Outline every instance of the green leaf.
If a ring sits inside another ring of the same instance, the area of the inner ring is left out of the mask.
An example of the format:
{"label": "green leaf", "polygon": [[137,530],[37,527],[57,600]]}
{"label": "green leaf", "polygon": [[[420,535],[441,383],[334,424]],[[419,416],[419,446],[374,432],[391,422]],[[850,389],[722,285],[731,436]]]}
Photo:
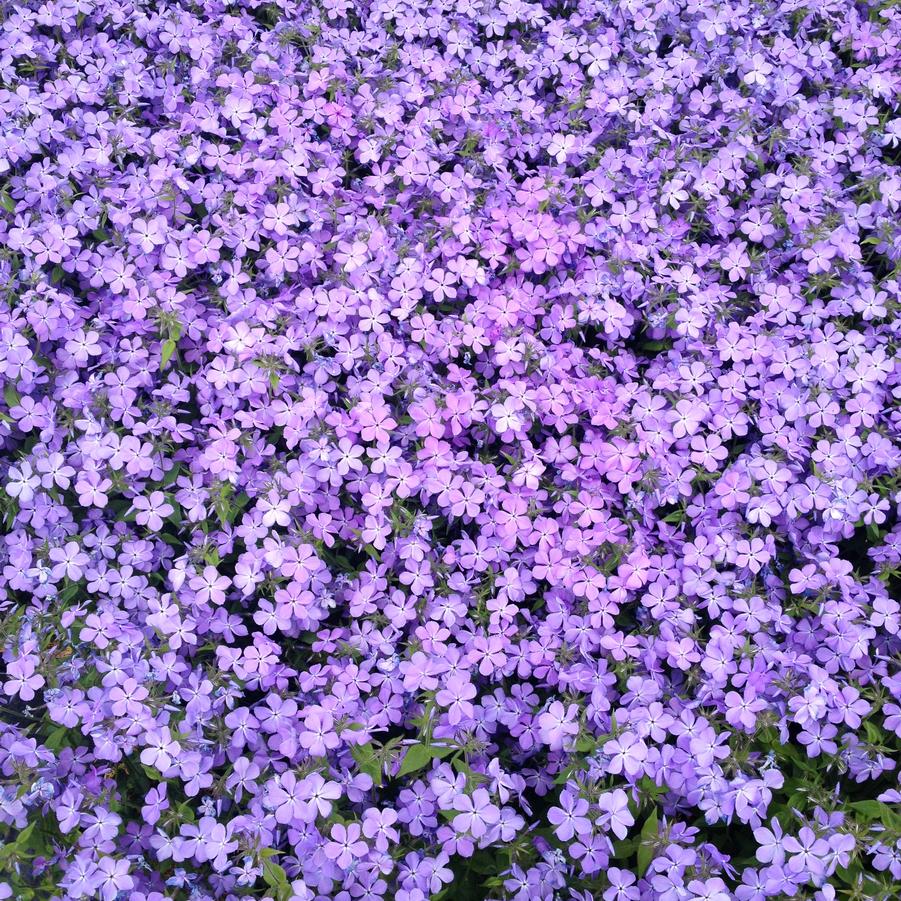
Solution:
{"label": "green leaf", "polygon": [[66,726],[60,726],[52,731],[48,737],[44,742],[45,746],[52,751],[57,752],[62,748],[64,740],[68,730]]}
{"label": "green leaf", "polygon": [[851,802],[848,806],[861,816],[858,817],[866,821],[878,820],[888,829],[901,829],[901,816],[890,805],[874,800],[863,800],[855,802]]}
{"label": "green leaf", "polygon": [[640,842],[637,852],[637,869],[639,877],[643,877],[647,870],[654,856],[655,846],[658,836],[658,813],[655,807],[645,821],[640,832]]}
{"label": "green leaf", "polygon": [[193,809],[187,801],[179,805],[178,810],[178,814],[180,819],[186,822],[195,822],[195,817]]}
{"label": "green leaf", "polygon": [[874,723],[869,720],[864,720],[863,725],[867,738],[872,744],[883,744],[885,739],[883,732]]}
{"label": "green leaf", "polygon": [[0,207],[1,207],[8,212],[15,212],[15,201],[4,191],[0,193]]}
{"label": "green leaf", "polygon": [[637,843],[633,838],[614,842],[612,858],[616,860],[627,860],[635,851]]}
{"label": "green leaf", "polygon": [[371,777],[376,785],[381,785],[382,781],[382,774],[381,765],[374,748],[371,742],[363,745],[358,745],[351,748],[351,752],[361,772],[365,773]]}
{"label": "green leaf", "polygon": [[246,506],[249,501],[249,496],[245,493],[241,491],[232,501],[226,517],[230,523],[233,523],[242,509]]}
{"label": "green leaf", "polygon": [[9,381],[4,389],[4,398],[8,406],[12,407],[18,404],[20,400],[20,397],[13,383]]}
{"label": "green leaf", "polygon": [[570,765],[562,770],[554,780],[554,785],[564,785],[571,780],[574,773],[578,771],[578,767],[575,765]]}
{"label": "green leaf", "polygon": [[264,862],[264,881],[271,887],[275,888],[287,884],[287,874],[283,867],[269,859]]}
{"label": "green leaf", "polygon": [[182,519],[181,508],[177,501],[172,497],[167,496],[167,500],[173,508],[173,512],[166,517],[167,520],[177,526],[181,524]]}
{"label": "green leaf", "polygon": [[285,870],[271,859],[264,859],[263,868],[263,877],[266,884],[275,891],[276,896],[279,901],[287,901],[291,894],[291,886]]}
{"label": "green leaf", "polygon": [[836,874],[846,885],[855,885],[857,882],[862,871],[862,869],[859,861],[852,861],[849,867],[837,867]]}
{"label": "green leaf", "polygon": [[651,812],[643,824],[640,835],[643,840],[648,839],[653,841],[657,840],[659,831],[658,828],[658,814],[656,806]]}
{"label": "green leaf", "polygon": [[415,772],[424,767],[431,761],[432,757],[429,747],[425,745],[414,745],[408,749],[406,753],[398,773],[399,777]]}
{"label": "green leaf", "polygon": [[441,758],[451,753],[455,749],[448,747],[441,747],[429,745],[412,745],[407,751],[398,773],[398,778],[421,769],[427,765],[434,758]]}
{"label": "green leaf", "polygon": [[650,800],[655,801],[661,796],[667,793],[669,789],[666,785],[657,785],[651,777],[644,776],[639,783],[639,787],[642,793]]}
{"label": "green leaf", "polygon": [[171,338],[167,338],[162,344],[160,370],[165,369],[176,349],[176,342]]}
{"label": "green leaf", "polygon": [[58,601],[61,605],[67,603],[76,597],[79,591],[79,586],[76,582],[75,584],[69,584],[59,592]]}
{"label": "green leaf", "polygon": [[15,840],[3,846],[0,850],[0,861],[5,862],[15,858],[20,854],[24,852],[28,845],[29,840],[36,826],[36,821],[33,821],[20,831]]}
{"label": "green leaf", "polygon": [[851,808],[865,817],[871,819],[876,819],[880,817],[882,812],[881,809],[882,805],[878,801],[872,800],[863,800],[865,801],[852,802],[850,805]]}
{"label": "green leaf", "polygon": [[160,485],[160,488],[166,488],[173,484],[177,479],[181,472],[181,466],[178,464],[174,464],[166,473]]}
{"label": "green leaf", "polygon": [[457,772],[463,774],[467,781],[467,790],[472,790],[484,783],[489,781],[489,777],[482,773],[477,772],[472,769],[462,756],[461,752],[458,752],[451,761],[452,765]]}
{"label": "green leaf", "polygon": [[24,849],[28,844],[28,842],[36,826],[36,821],[32,821],[29,825],[24,828],[17,836],[15,844],[18,849]]}

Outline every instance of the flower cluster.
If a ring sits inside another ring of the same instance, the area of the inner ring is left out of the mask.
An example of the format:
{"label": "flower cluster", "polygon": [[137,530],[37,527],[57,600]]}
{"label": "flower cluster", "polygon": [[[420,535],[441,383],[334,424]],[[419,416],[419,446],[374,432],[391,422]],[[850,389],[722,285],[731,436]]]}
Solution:
{"label": "flower cluster", "polygon": [[0,833],[0,898],[123,901],[424,901],[430,899],[737,901],[895,897],[901,874],[901,518],[901,8],[888,0],[426,0],[0,0],[0,517]]}

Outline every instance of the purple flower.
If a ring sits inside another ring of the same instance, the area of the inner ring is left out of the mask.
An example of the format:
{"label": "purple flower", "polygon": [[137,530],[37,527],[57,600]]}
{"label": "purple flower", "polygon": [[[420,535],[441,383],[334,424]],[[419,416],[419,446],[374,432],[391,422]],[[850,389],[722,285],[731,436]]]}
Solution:
{"label": "purple flower", "polygon": [[641,772],[648,753],[646,744],[631,732],[626,732],[618,738],[608,742],[604,746],[603,751],[608,760],[607,771],[614,774],[624,774],[630,777],[635,777]]}
{"label": "purple flower", "polygon": [[453,828],[459,832],[468,832],[477,839],[483,836],[487,831],[489,827],[499,822],[500,812],[492,802],[488,793],[485,789],[477,788],[472,795],[462,795],[454,799],[454,809],[460,812],[453,819]]}
{"label": "purple flower", "polygon": [[122,859],[116,860],[110,857],[102,857],[98,863],[94,877],[96,881],[96,889],[104,901],[112,901],[117,898],[120,892],[130,890],[134,885],[134,880],[129,874],[129,861]]}
{"label": "purple flower", "polygon": [[341,867],[345,869],[349,867],[354,860],[365,855],[368,847],[365,841],[360,840],[361,828],[357,823],[350,823],[346,827],[340,824],[336,824],[330,829],[331,840],[324,845],[324,852],[329,859],[333,860]]}
{"label": "purple flower", "polygon": [[549,706],[547,711],[539,716],[538,723],[543,741],[553,750],[560,750],[569,739],[578,733],[578,725],[573,721],[577,715],[578,708],[573,703],[566,708],[561,702],[555,701]]}
{"label": "purple flower", "polygon": [[560,806],[551,808],[548,813],[548,818],[555,828],[554,832],[561,841],[569,841],[575,835],[587,835],[591,830],[591,822],[585,815],[589,809],[588,802],[567,789],[561,793],[559,801]]}
{"label": "purple flower", "polygon": [[[452,3],[281,3],[69,4],[22,1],[0,16],[0,434],[1,814],[6,896],[23,898],[51,885],[68,898],[261,897],[419,901],[443,893],[617,901],[834,896],[848,869],[878,895],[900,874],[891,784],[901,726],[900,482],[901,221],[900,16],[891,4],[730,4]],[[749,838],[739,859],[723,852],[723,824]],[[58,825],[51,854],[40,817]]]}
{"label": "purple flower", "polygon": [[606,792],[600,795],[597,802],[602,814],[597,823],[604,829],[611,831],[619,839],[625,839],[629,829],[635,821],[628,807],[628,797],[623,789],[616,789],[611,792]]}

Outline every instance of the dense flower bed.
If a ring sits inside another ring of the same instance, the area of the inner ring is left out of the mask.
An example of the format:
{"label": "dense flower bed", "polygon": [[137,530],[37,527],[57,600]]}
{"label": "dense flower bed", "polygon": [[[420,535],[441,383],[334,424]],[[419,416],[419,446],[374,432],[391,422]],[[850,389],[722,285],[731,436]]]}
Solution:
{"label": "dense flower bed", "polygon": [[901,738],[901,352],[901,6],[836,0],[690,0],[270,2],[90,0],[0,1],[0,435],[2,702],[0,709],[0,898],[337,900],[532,899],[700,901],[895,897],[901,869],[898,761]]}

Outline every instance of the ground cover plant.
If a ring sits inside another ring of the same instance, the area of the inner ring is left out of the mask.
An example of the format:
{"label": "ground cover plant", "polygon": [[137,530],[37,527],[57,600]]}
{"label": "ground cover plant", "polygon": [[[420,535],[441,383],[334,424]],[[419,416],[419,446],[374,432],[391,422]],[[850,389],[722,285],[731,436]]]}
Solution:
{"label": "ground cover plant", "polygon": [[848,0],[476,0],[272,2],[209,0],[0,0],[0,838],[0,899],[357,901],[447,899],[686,901],[896,898],[901,880],[901,619],[901,280],[901,6]]}

